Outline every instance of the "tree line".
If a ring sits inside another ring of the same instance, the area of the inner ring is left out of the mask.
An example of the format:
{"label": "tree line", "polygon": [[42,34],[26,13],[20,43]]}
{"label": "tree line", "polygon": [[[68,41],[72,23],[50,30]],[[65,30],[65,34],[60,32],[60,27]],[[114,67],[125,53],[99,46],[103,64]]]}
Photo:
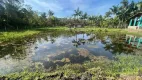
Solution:
{"label": "tree line", "polygon": [[11,29],[15,29],[13,30],[17,29],[17,30],[21,29],[25,29],[29,28],[27,29],[38,27],[50,26],[54,26],[58,24],[56,23],[55,25],[55,21],[58,21],[58,18],[54,17],[54,12],[50,10],[49,9],[48,13],[42,12],[44,13],[40,13],[36,11],[34,11],[31,9],[33,8],[28,5],[24,5],[24,1],[22,0],[0,0],[0,29],[6,30]]}
{"label": "tree line", "polygon": [[58,18],[54,16],[54,12],[50,10],[46,12],[41,13],[36,11],[32,10],[32,7],[29,6],[24,4],[24,0],[0,0],[0,30],[7,30],[12,29],[16,30],[23,29],[28,29],[42,27],[49,27],[62,26],[66,26],[70,24],[76,23],[80,23],[85,25],[86,26],[95,27],[99,27],[116,28],[126,28],[130,18],[135,14],[142,11],[142,1],[136,2],[132,1],[130,2],[127,0],[122,0],[120,4],[119,5],[115,5],[110,8],[110,9],[104,16],[100,15],[88,15],[87,12],[84,12],[82,11],[78,8],[75,10],[73,15],[70,16],[72,17],[67,18]]}

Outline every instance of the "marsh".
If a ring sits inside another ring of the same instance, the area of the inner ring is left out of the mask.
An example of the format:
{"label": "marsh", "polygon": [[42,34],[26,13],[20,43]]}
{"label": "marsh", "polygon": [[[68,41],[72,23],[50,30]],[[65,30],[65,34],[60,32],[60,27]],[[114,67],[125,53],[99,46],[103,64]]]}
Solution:
{"label": "marsh", "polygon": [[142,49],[138,49],[130,44],[126,41],[126,37],[127,35],[123,33],[119,33],[119,34],[114,32],[112,33],[106,32],[92,31],[84,32],[86,31],[66,30],[62,30],[58,31],[54,30],[49,30],[48,32],[44,32],[33,37],[31,37],[19,40],[8,44],[4,44],[0,46],[0,72],[1,75],[15,72],[19,72],[28,67],[30,67],[36,63],[40,63],[43,64],[44,68],[53,70],[58,66],[63,66],[66,64],[71,64],[69,63],[76,64],[81,64],[87,61],[90,61],[94,59],[94,57],[104,57],[113,60],[115,55],[123,54],[127,54],[127,55],[131,54],[135,55],[137,51],[137,53],[142,51]]}

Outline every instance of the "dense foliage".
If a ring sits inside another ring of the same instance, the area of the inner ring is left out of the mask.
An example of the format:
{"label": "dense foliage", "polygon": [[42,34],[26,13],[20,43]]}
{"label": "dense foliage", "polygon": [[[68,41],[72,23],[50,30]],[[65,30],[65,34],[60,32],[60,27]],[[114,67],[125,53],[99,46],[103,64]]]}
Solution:
{"label": "dense foliage", "polygon": [[107,15],[105,16],[110,17],[110,15],[113,15],[115,20],[116,17],[118,19],[117,24],[118,22],[118,26],[116,27],[122,27],[120,28],[125,27],[126,28],[128,23],[129,23],[131,17],[139,12],[141,12],[142,10],[142,2],[139,2],[137,3],[133,1],[129,2],[128,0],[122,0],[120,4],[121,5],[115,6],[116,5],[112,6],[113,7],[109,9],[111,10],[105,14]]}
{"label": "dense foliage", "polygon": [[[31,7],[28,5],[24,5],[24,1],[20,0],[1,0],[0,3],[0,29],[6,30],[9,29],[24,29],[28,28],[28,29],[33,27],[48,26],[53,26],[57,25],[55,23],[55,21],[59,21],[58,20],[55,16],[54,18],[54,13],[50,10],[49,9],[48,14],[44,13],[40,13],[36,11],[33,11]],[[47,18],[48,15],[48,20]]]}
{"label": "dense foliage", "polygon": [[74,10],[74,14],[69,18],[58,18],[54,16],[54,12],[50,10],[49,11],[40,13],[41,12],[33,11],[32,8],[28,5],[24,4],[24,0],[1,0],[0,3],[0,29],[3,30],[13,29],[16,30],[23,29],[27,29],[39,27],[45,27],[64,26],[72,24],[82,24],[86,26],[86,25],[91,26],[100,27],[117,28],[126,28],[130,18],[132,16],[138,12],[140,12],[142,9],[142,2],[136,2],[132,1],[130,2],[127,0],[122,0],[120,4],[121,5],[115,6],[115,5],[110,8],[110,11],[106,12],[106,13],[104,16],[100,15],[88,15],[87,12],[82,12],[78,7],[77,10]]}

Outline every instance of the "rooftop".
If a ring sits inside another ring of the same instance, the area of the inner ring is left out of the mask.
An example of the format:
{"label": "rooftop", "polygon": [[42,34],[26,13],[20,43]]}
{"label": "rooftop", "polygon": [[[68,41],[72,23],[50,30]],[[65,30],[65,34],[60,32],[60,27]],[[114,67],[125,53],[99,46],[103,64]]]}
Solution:
{"label": "rooftop", "polygon": [[135,18],[136,17],[141,17],[142,16],[142,12],[138,12],[138,13],[132,16],[131,19]]}

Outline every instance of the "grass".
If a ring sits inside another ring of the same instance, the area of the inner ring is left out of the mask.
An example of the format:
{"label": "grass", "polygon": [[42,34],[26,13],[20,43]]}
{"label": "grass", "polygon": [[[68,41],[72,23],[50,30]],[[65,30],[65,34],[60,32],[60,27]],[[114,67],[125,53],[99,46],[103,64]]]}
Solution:
{"label": "grass", "polygon": [[137,55],[119,55],[115,57],[115,60],[110,60],[106,58],[100,57],[96,57],[95,61],[89,61],[85,62],[82,64],[67,64],[62,67],[57,67],[56,70],[52,71],[48,71],[42,70],[43,68],[42,64],[37,64],[38,66],[41,65],[41,66],[36,68],[36,71],[25,70],[19,73],[15,73],[4,76],[3,78],[6,78],[10,80],[20,79],[23,80],[38,80],[36,79],[45,80],[50,80],[69,79],[81,78],[83,77],[88,79],[89,78],[93,80],[101,80],[106,79],[104,80],[117,79],[122,78],[124,76],[128,76],[132,75],[134,76],[138,76],[142,75],[142,70],[141,72],[142,66],[142,57]]}
{"label": "grass", "polygon": [[0,35],[0,40],[1,42],[6,41],[11,41],[15,39],[19,39],[20,37],[20,39],[25,37],[28,36],[36,34],[37,34],[41,31],[33,31],[27,30],[29,31],[20,31],[6,32],[1,32]]}
{"label": "grass", "polygon": [[28,30],[12,31],[2,32],[0,32],[0,43],[4,42],[11,41],[24,38],[30,36],[38,34],[44,31],[51,30],[65,30],[68,28],[62,27],[57,27],[55,28],[40,28]]}
{"label": "grass", "polygon": [[[60,27],[54,27],[40,28],[28,30],[16,31],[10,31],[4,32],[0,32],[0,43],[4,42],[11,41],[24,38],[25,37],[26,37],[40,33],[45,31],[52,30],[70,30],[70,29],[66,27],[62,27],[58,26]],[[121,29],[114,29],[110,28],[112,29],[104,28],[96,28],[92,27],[94,28],[90,28],[86,27],[88,28],[76,28],[74,29],[73,27],[73,30],[80,31],[84,31],[88,32],[93,31],[98,32],[102,31],[100,32],[117,32],[130,34],[140,36],[142,36],[142,34],[135,32],[128,32],[127,30]]]}
{"label": "grass", "polygon": [[128,34],[135,35],[141,37],[142,36],[141,32],[127,32]]}

